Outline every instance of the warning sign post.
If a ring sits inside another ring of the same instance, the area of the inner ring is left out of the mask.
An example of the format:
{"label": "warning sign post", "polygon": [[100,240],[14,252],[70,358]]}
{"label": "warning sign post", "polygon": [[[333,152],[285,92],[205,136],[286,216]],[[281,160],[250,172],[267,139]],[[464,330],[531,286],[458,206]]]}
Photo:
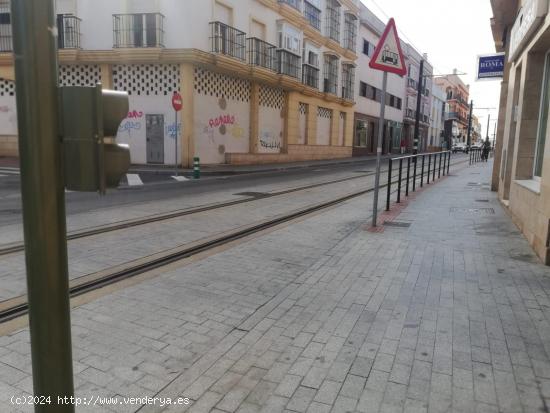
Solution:
{"label": "warning sign post", "polygon": [[378,205],[378,200],[380,181],[382,146],[385,117],[385,108],[388,72],[402,76],[406,75],[407,71],[405,61],[397,31],[395,21],[391,17],[368,65],[373,69],[383,71],[383,80],[381,104],[378,133],[376,171],[372,226],[377,227]]}

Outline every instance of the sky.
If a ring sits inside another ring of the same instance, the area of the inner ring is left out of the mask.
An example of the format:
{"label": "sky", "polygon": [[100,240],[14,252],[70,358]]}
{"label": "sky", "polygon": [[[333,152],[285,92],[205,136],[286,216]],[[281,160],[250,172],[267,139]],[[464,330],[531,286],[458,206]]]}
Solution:
{"label": "sky", "polygon": [[[427,53],[429,62],[434,66],[434,74],[450,74],[455,68],[467,74],[461,77],[465,84],[470,84],[470,99],[474,101],[474,114],[479,117],[485,135],[489,113],[491,117],[490,135],[493,134],[495,121],[498,116],[498,111],[500,92],[500,81],[475,81],[477,56],[495,52],[490,23],[492,12],[489,0],[363,0],[361,1],[385,23],[390,16],[394,18],[402,40],[412,45],[422,53]],[[475,108],[495,108],[489,111]]]}

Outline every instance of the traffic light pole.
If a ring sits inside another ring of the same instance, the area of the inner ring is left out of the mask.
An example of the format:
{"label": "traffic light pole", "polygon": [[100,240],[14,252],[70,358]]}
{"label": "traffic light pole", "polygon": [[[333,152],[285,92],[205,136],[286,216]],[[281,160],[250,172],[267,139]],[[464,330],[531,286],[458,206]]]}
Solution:
{"label": "traffic light pole", "polygon": [[11,0],[14,47],[22,195],[31,346],[34,396],[50,397],[51,404],[35,405],[35,412],[74,412],[74,406],[70,403],[58,404],[58,397],[70,399],[74,394],[70,324],[70,312],[68,288],[68,272],[64,192],[58,112],[57,63],[56,43],[57,39],[53,0]]}

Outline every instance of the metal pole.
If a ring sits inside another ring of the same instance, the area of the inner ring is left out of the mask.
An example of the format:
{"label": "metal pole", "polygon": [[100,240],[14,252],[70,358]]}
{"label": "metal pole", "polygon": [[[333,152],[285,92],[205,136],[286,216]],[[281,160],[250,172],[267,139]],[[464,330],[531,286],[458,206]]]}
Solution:
{"label": "metal pole", "polygon": [[178,113],[176,109],[175,112],[175,176],[178,176],[178,132],[177,113]]}
{"label": "metal pole", "polygon": [[386,95],[387,85],[387,72],[383,72],[383,80],[382,95],[380,113],[378,136],[377,149],[376,175],[375,180],[374,200],[373,205],[373,213],[372,226],[377,227],[378,203],[379,187],[380,183],[381,161],[382,145],[384,124],[385,110]]}
{"label": "metal pole", "polygon": [[58,397],[64,399],[74,397],[69,296],[65,206],[59,126],[57,51],[53,0],[17,0],[11,2],[15,67],[23,214],[32,363],[34,396],[51,397],[51,404],[35,404],[35,412],[74,412],[73,404],[58,404]]}
{"label": "metal pole", "polygon": [[401,201],[401,197],[402,179],[403,159],[400,159],[399,162],[398,184],[397,203],[400,203]]}
{"label": "metal pole", "polygon": [[452,153],[450,150],[448,153],[447,173],[448,176],[450,173],[450,167],[452,155]]}
{"label": "metal pole", "polygon": [[424,61],[425,60],[421,59],[420,64],[419,75],[419,79],[417,87],[417,98],[416,113],[415,122],[414,137],[414,141],[413,154],[418,154],[418,149],[420,129],[420,116],[422,96],[423,87],[424,79],[423,73],[424,69]]}
{"label": "metal pole", "polygon": [[407,170],[406,187],[406,195],[408,198],[409,194],[409,183],[410,175],[411,157],[407,158]]}
{"label": "metal pole", "polygon": [[437,154],[434,154],[433,167],[433,176],[432,181],[435,182],[436,170],[437,158]]}
{"label": "metal pole", "polygon": [[438,179],[441,178],[441,171],[442,161],[443,153],[440,153],[439,157],[438,174]]}
{"label": "metal pole", "polygon": [[391,195],[392,175],[392,160],[390,157],[389,161],[388,174],[387,193],[386,207],[386,211],[390,211],[390,201]]}
{"label": "metal pole", "polygon": [[472,126],[473,106],[473,99],[470,104],[470,109],[468,125],[467,145],[468,152],[470,152],[471,142],[471,132]]}
{"label": "metal pole", "polygon": [[426,183],[429,184],[430,182],[430,173],[432,170],[432,154],[429,154],[428,157],[428,175],[426,179]]}
{"label": "metal pole", "polygon": [[412,184],[413,192],[417,191],[416,190],[417,169],[418,162],[417,161],[418,156],[416,155],[415,154],[413,164],[414,162],[413,176],[413,180]]}
{"label": "metal pole", "polygon": [[425,155],[422,155],[422,159],[421,174],[421,189],[423,186],[424,181],[424,177],[425,159]]}
{"label": "metal pole", "polygon": [[491,116],[489,113],[488,117],[487,128],[487,134],[486,136],[488,140],[489,138],[489,134],[490,122]]}

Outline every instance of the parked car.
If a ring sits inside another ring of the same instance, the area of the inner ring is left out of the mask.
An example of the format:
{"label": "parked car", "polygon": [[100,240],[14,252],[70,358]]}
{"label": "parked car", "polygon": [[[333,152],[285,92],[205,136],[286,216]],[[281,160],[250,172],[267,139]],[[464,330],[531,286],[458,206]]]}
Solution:
{"label": "parked car", "polygon": [[468,152],[468,148],[467,148],[466,144],[462,143],[458,143],[453,145],[452,150],[453,153],[461,152],[466,153]]}

